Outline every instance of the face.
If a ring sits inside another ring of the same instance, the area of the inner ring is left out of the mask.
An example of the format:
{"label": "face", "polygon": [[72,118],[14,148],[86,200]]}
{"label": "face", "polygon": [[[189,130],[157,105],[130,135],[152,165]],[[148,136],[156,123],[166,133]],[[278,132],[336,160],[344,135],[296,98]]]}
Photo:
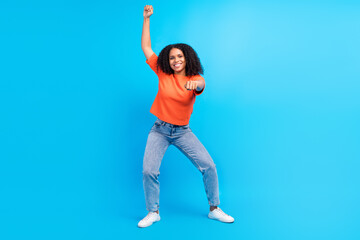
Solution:
{"label": "face", "polygon": [[186,62],[185,57],[183,53],[180,49],[174,48],[173,47],[170,51],[169,56],[169,63],[171,68],[173,69],[175,74],[186,75],[185,69],[186,65]]}

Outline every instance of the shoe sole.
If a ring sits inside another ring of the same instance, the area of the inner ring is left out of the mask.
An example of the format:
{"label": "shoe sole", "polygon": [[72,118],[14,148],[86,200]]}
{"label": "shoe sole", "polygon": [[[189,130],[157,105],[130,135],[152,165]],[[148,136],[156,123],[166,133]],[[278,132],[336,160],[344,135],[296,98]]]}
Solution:
{"label": "shoe sole", "polygon": [[235,220],[231,221],[223,221],[217,218],[215,218],[208,216],[208,218],[214,220],[225,223],[233,223],[234,221]]}

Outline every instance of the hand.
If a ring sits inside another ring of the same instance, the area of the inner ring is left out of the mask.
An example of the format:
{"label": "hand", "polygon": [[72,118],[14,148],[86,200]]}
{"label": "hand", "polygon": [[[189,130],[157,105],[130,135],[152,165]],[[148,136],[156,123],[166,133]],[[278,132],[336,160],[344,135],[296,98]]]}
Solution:
{"label": "hand", "polygon": [[144,12],[143,14],[144,18],[149,18],[153,13],[153,9],[152,5],[146,5],[144,8]]}
{"label": "hand", "polygon": [[196,90],[196,89],[198,86],[198,81],[187,81],[185,85],[183,86],[188,90]]}

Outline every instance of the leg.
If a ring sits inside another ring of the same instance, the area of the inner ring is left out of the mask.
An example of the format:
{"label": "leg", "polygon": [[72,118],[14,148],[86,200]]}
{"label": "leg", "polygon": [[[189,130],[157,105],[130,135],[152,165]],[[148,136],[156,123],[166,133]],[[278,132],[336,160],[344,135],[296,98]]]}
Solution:
{"label": "leg", "polygon": [[160,173],[159,170],[161,163],[163,157],[169,145],[169,143],[164,135],[158,132],[154,131],[150,131],[147,141],[143,162],[143,184],[145,196],[146,203],[146,207],[148,211],[158,211],[159,205],[159,200],[160,184],[158,180],[158,177]]}
{"label": "leg", "polygon": [[191,131],[186,133],[179,138],[175,142],[174,140],[174,145],[187,156],[202,174],[203,178],[204,185],[208,200],[210,206],[216,206],[220,204],[219,197],[218,182],[218,178],[217,174],[216,167],[211,157],[203,145]]}

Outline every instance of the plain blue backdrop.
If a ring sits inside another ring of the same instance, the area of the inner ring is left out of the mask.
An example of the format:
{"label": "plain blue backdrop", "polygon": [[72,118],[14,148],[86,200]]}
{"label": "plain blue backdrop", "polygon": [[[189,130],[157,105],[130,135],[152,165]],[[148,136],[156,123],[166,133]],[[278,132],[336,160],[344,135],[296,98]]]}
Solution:
{"label": "plain blue backdrop", "polygon": [[[220,239],[320,239],[360,239],[359,177],[360,163],[360,3],[356,1],[211,1],[95,1],[3,1],[0,5],[0,197],[0,239]],[[148,133],[156,118],[149,111],[157,92],[157,78],[146,63],[140,44],[143,19],[143,8],[147,3],[155,6],[151,22],[152,47],[157,54],[168,44],[182,42],[190,44],[197,52],[205,69],[206,88],[203,94],[197,98],[190,124],[193,131],[206,147],[216,163],[219,176],[221,208],[236,218],[235,224],[225,224],[207,219],[208,206],[200,172],[175,147],[169,147],[160,168],[161,195],[161,221],[146,229],[137,229],[137,223],[146,213],[142,182],[142,159]]]}

